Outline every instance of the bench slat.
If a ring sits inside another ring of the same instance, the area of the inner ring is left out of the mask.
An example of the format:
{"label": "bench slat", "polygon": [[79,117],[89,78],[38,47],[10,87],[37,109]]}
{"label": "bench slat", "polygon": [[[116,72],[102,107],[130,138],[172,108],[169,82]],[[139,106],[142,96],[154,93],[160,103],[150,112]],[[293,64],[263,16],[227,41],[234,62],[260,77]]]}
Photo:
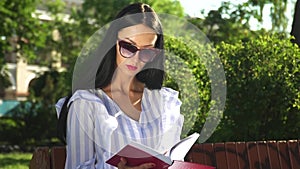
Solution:
{"label": "bench slat", "polygon": [[257,144],[256,142],[248,142],[246,143],[247,149],[248,158],[249,164],[249,168],[252,169],[252,168],[259,169],[260,167],[260,163],[258,155]]}
{"label": "bench slat", "polygon": [[266,141],[258,141],[257,144],[258,155],[260,167],[262,169],[266,168],[270,168],[270,162],[268,154],[267,143]]}
{"label": "bench slat", "polygon": [[65,147],[61,146],[63,147],[53,147],[51,150],[51,163],[52,169],[64,169],[66,157],[66,151]]}
{"label": "bench slat", "polygon": [[288,140],[288,144],[289,156],[291,165],[291,169],[299,169],[300,167],[299,147],[298,142],[297,140],[290,140],[289,142]]}
{"label": "bench slat", "polygon": [[216,159],[216,167],[219,169],[228,169],[227,166],[226,156],[226,152],[224,143],[216,143],[214,146],[215,155]]}
{"label": "bench slat", "polygon": [[239,165],[239,168],[242,169],[249,167],[248,154],[247,155],[246,143],[244,142],[236,142],[236,151],[238,155],[237,161]]}
{"label": "bench slat", "polygon": [[201,150],[205,150],[203,148],[203,144],[195,144],[191,149],[190,153],[188,155],[189,157],[188,158],[189,162],[199,163],[202,164],[207,164],[205,163],[206,153],[203,151]]}
{"label": "bench slat", "polygon": [[30,162],[29,168],[32,169],[50,169],[50,163],[49,148],[47,147],[39,147],[37,148],[36,148],[33,154],[32,158]]}
{"label": "bench slat", "polygon": [[267,141],[267,147],[269,160],[270,164],[270,168],[280,168],[279,155],[277,148],[277,142],[275,141]]}
{"label": "bench slat", "polygon": [[277,142],[277,146],[279,157],[280,167],[283,168],[291,168],[289,158],[289,156],[287,142],[285,141],[279,141]]}
{"label": "bench slat", "polygon": [[204,160],[206,165],[215,166],[216,166],[216,161],[214,151],[214,144],[210,143],[206,143],[204,144],[203,145],[203,149],[205,152],[207,154],[203,157],[205,157]]}
{"label": "bench slat", "polygon": [[226,155],[227,167],[229,169],[240,169],[238,161],[239,156],[237,152],[236,145],[236,143],[234,142],[226,142],[225,145],[225,151]]}

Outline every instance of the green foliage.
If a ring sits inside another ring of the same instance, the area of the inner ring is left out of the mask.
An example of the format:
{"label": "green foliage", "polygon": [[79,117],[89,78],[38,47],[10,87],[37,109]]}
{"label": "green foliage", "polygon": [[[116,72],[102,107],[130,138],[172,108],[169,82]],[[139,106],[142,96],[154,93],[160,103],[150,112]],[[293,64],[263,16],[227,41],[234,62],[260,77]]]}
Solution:
{"label": "green foliage", "polygon": [[229,2],[223,2],[221,6],[216,10],[211,10],[204,19],[198,18],[189,18],[188,20],[195,25],[206,34],[207,38],[211,41],[215,43],[225,42],[230,43],[234,43],[240,40],[245,41],[252,37],[258,37],[258,35],[264,33],[264,29],[259,32],[251,31],[249,22],[251,17],[255,15],[254,11],[250,9],[247,3],[239,4],[240,5],[235,5]]}
{"label": "green foliage", "polygon": [[[299,48],[290,42],[290,39],[282,35],[277,35],[267,34],[258,38],[253,37],[244,42],[240,41],[234,44],[222,43],[216,46],[217,52],[221,58],[226,76],[227,92],[226,106],[222,120],[216,131],[208,141],[210,142],[231,141],[240,141],[294,139],[299,138],[300,119],[299,108],[300,101],[299,97],[300,93],[299,88],[300,81],[299,77],[300,69],[300,52]],[[204,127],[204,123],[207,121],[208,113],[214,102],[211,99],[211,81],[207,71],[207,62],[213,59],[210,45],[194,45],[174,38],[166,37],[166,46],[167,54],[171,53],[181,57],[188,64],[188,68],[191,69],[196,79],[200,99],[197,119],[195,123],[188,116],[188,122],[194,125],[191,132],[195,131],[200,132]],[[195,104],[193,94],[188,97],[181,97],[182,101],[189,106],[194,107],[190,103]],[[176,89],[180,89],[178,84],[178,80],[171,79],[167,79],[166,84]],[[185,72],[177,68],[171,70],[175,76],[180,76]],[[179,83],[183,83],[189,85],[192,80],[185,76]],[[182,113],[190,110],[183,106]],[[201,50],[200,54],[196,52]]]}
{"label": "green foliage", "polygon": [[12,118],[6,117],[1,117],[0,124],[0,132],[1,136],[0,138],[0,142],[4,142],[14,144],[17,142],[16,138],[21,139],[21,137],[17,136],[21,133],[17,132],[16,134],[16,131],[18,131],[18,122]]}
{"label": "green foliage", "polygon": [[40,47],[44,47],[47,34],[44,30],[47,30],[47,24],[41,21],[38,17],[39,14],[35,12],[37,6],[40,1],[38,0],[25,0],[21,1],[17,0],[5,0],[0,2],[0,26],[1,38],[0,42],[1,50],[1,56],[12,52],[17,54],[18,57],[25,57],[29,62],[34,61],[37,57],[35,49]]}
{"label": "green foliage", "polygon": [[7,117],[1,117],[2,124],[1,133],[2,136],[5,135],[5,137],[1,137],[1,142],[7,142],[11,144],[25,145],[36,144],[40,144],[43,142],[50,142],[51,138],[55,137],[56,133],[55,126],[56,122],[55,121],[55,114],[52,106],[39,104],[35,104],[28,102],[21,102],[19,106],[14,109],[15,110],[10,111]]}
{"label": "green foliage", "polygon": [[[180,39],[175,38],[166,36],[165,40],[166,56],[166,68],[167,78],[164,85],[172,88],[180,92],[180,98],[182,102],[181,111],[185,118],[182,138],[189,134],[189,130],[193,127],[195,120],[198,115],[199,109],[208,107],[203,107],[199,108],[199,104],[200,100],[199,95],[198,88],[202,89],[204,86],[198,86],[197,79],[194,75],[193,68],[191,68],[197,64],[201,64],[197,60],[191,61],[196,57],[196,53]],[[202,101],[207,100],[201,98]],[[202,104],[206,106],[209,104]],[[191,59],[190,61],[187,58]]]}
{"label": "green foliage", "polygon": [[[199,56],[195,48],[202,47],[202,54],[208,51],[207,49],[200,45],[192,44],[195,46],[191,46],[191,44],[187,44],[183,39],[177,39],[173,37],[166,37],[165,46],[167,54],[167,65],[173,65],[173,69],[170,70],[174,76],[179,76],[177,77],[181,78],[176,80],[177,86],[181,83],[184,85],[194,85],[194,80],[196,83],[197,91],[190,91],[200,97],[201,102],[201,106],[199,110],[202,112],[207,112],[209,108],[210,97],[210,81],[208,76],[206,70],[203,59],[204,58]],[[183,62],[187,66],[183,69],[178,69],[178,65],[183,64],[179,62]],[[174,84],[174,80],[168,79],[171,81],[166,81],[166,84]],[[183,60],[176,61],[175,55],[179,57]],[[190,72],[195,77],[186,77]],[[193,89],[192,87],[190,88],[187,86],[182,86],[182,88]],[[176,89],[180,89],[175,86],[170,86]],[[187,95],[184,99],[188,99]],[[193,100],[193,97],[190,99]]]}
{"label": "green foliage", "polygon": [[1,169],[28,169],[29,164],[32,157],[32,153],[20,153],[12,152],[14,153],[10,153],[0,154],[0,163]]}
{"label": "green foliage", "polygon": [[77,15],[81,22],[81,25],[84,26],[84,24],[93,23],[93,25],[99,28],[99,26],[103,26],[108,23],[111,22],[119,11],[126,6],[132,3],[141,2],[148,4],[157,12],[160,13],[166,13],[174,15],[181,17],[183,17],[183,8],[180,4],[179,1],[161,0],[160,1],[154,0],[121,0],[123,1],[113,0],[109,1],[103,0],[92,0],[88,1],[84,1],[82,8],[77,10]]}
{"label": "green foliage", "polygon": [[52,19],[50,21],[46,21],[42,24],[47,24],[47,29],[51,31],[45,31],[45,46],[35,48],[36,53],[40,56],[35,59],[34,64],[50,66],[51,68],[52,64],[58,61],[62,61],[65,67],[69,67],[72,63],[72,62],[76,57],[79,50],[78,46],[74,45],[75,43],[74,37],[76,37],[76,33],[72,24],[68,19],[67,15],[62,14],[67,11],[65,9],[66,7],[64,2],[60,0],[56,0],[52,1],[46,1],[42,4],[47,11],[47,15]]}
{"label": "green foliage", "polygon": [[[181,113],[184,115],[185,121],[183,130],[183,134],[187,134],[196,131],[201,133],[201,141],[205,141],[210,135],[212,131],[217,124],[214,120],[218,121],[221,117],[219,109],[223,105],[221,103],[225,94],[220,86],[225,83],[225,78],[218,70],[220,65],[216,57],[217,57],[216,52],[211,44],[201,44],[197,41],[187,41],[183,39],[170,37],[166,37],[166,55],[167,59],[166,66],[167,74],[171,77],[166,80],[166,85],[178,90],[180,93],[180,98],[182,102]],[[210,126],[205,128],[205,130],[200,131],[204,126],[206,121]]]}
{"label": "green foliage", "polygon": [[[255,17],[257,19],[260,21],[262,21],[263,15],[263,10],[265,6],[265,5],[270,4],[272,5],[270,12],[270,16],[272,21],[272,31],[276,31],[285,32],[286,30],[288,21],[287,21],[285,13],[287,6],[288,0],[275,0],[277,1],[271,0],[248,0],[247,4],[249,4],[249,5],[256,14]],[[258,7],[259,8],[254,8],[254,7]]]}
{"label": "green foliage", "polygon": [[[181,111],[185,118],[183,134],[195,132],[201,132],[200,142],[204,142],[210,136],[220,120],[222,116],[222,110],[224,106],[226,92],[225,83],[225,77],[220,60],[212,44],[208,43],[201,43],[198,41],[170,37],[166,36],[166,54],[167,60],[166,67],[168,75],[173,78],[167,79],[166,84],[178,90],[179,90],[182,103]],[[176,57],[180,57],[180,59],[176,59]],[[182,63],[185,67],[181,65]]]}
{"label": "green foliage", "polygon": [[7,70],[4,64],[4,59],[2,58],[0,58],[0,97],[3,97],[5,94],[5,89],[11,85],[11,84],[9,80],[9,78],[7,72],[6,74]]}
{"label": "green foliage", "polygon": [[222,43],[218,45],[217,49],[223,62],[227,80],[227,89],[228,91],[226,107],[223,120],[217,131],[211,139],[211,141],[233,141],[238,140],[242,141],[255,140],[290,139],[296,139],[300,137],[299,133],[300,125],[299,103],[300,65],[300,49],[291,43],[289,39],[279,35],[266,35],[256,39],[252,39],[248,42],[240,42],[233,44]]}
{"label": "green foliage", "polygon": [[12,144],[27,145],[31,144],[40,145],[49,144],[56,141],[52,139],[56,138],[57,131],[56,127],[57,123],[57,117],[56,112],[54,106],[58,99],[62,97],[67,95],[70,90],[71,84],[70,78],[65,78],[69,75],[66,73],[51,72],[47,72],[31,82],[30,87],[30,95],[27,101],[21,102],[19,106],[12,110],[5,116],[0,118],[0,136],[6,136],[4,137],[0,137],[0,142],[8,143]]}
{"label": "green foliage", "polygon": [[[166,13],[172,15],[174,15],[180,18],[184,16],[184,12],[183,8],[178,0],[171,0],[173,1],[167,0],[144,0],[141,2],[143,2],[150,5],[155,11],[155,12],[160,13]],[[135,2],[139,2],[141,1],[137,1]]]}
{"label": "green foliage", "polygon": [[46,105],[53,106],[57,101],[60,98],[67,95],[71,91],[72,81],[72,77],[69,76],[68,72],[64,72],[50,71],[51,72],[46,72],[43,74],[38,78],[31,81],[30,86],[30,93],[29,98],[28,96],[29,101],[36,102],[41,102]]}

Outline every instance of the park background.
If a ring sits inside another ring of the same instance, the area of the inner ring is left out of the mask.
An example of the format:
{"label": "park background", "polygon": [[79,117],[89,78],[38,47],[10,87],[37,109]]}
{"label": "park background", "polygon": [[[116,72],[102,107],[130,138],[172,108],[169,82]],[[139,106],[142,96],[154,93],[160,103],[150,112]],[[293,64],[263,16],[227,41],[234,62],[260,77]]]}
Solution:
{"label": "park background", "polygon": [[[202,49],[203,56],[210,56],[212,50],[217,53],[222,63],[225,72],[227,91],[225,109],[219,124],[213,134],[206,142],[278,140],[300,139],[300,51],[299,47],[300,35],[299,1],[280,0],[276,1],[266,0],[230,1],[219,1],[219,5],[210,10],[199,10],[197,15],[187,14],[182,1],[168,0],[148,0],[138,1],[132,0],[112,1],[100,0],[79,1],[71,0],[54,0],[50,1],[42,0],[2,0],[0,4],[0,27],[1,31],[0,48],[0,111],[0,168],[28,168],[30,158],[34,147],[43,145],[52,146],[61,144],[56,135],[56,128],[57,118],[54,105],[60,97],[67,95],[71,91],[73,67],[77,57],[88,38],[97,30],[111,21],[116,13],[123,7],[132,2],[144,2],[150,4],[157,12],[170,14],[182,18],[195,25],[207,36],[211,43],[204,46],[197,44],[187,44],[183,40],[172,37],[166,37],[166,50],[180,56],[188,65],[196,79],[198,91],[192,91],[200,98],[199,107],[195,113],[197,119],[191,122],[190,132],[200,132],[206,120],[207,114],[215,102],[211,98],[211,83],[202,60],[193,49]],[[29,81],[16,78],[20,74],[25,77],[21,69],[27,66],[37,68],[34,77]],[[166,79],[165,85],[178,89],[178,84],[171,77]],[[193,97],[182,97],[184,103],[193,103]],[[200,6],[207,2],[194,0],[194,6]],[[20,65],[20,69],[11,71],[14,66]],[[27,88],[21,89],[17,86],[27,84]],[[269,10],[266,17],[265,9],[266,5]],[[268,18],[267,26],[264,18]],[[178,69],[176,74],[182,73]]]}

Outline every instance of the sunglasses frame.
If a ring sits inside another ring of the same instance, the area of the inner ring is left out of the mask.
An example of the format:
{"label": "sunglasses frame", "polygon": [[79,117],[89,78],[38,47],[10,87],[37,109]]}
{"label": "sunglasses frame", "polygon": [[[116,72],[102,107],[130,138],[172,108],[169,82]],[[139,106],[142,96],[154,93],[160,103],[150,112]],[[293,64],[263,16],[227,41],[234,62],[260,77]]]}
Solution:
{"label": "sunglasses frame", "polygon": [[[130,58],[133,57],[136,53],[137,52],[139,51],[139,55],[138,56],[140,61],[144,62],[145,63],[152,62],[157,55],[161,52],[161,50],[156,48],[140,48],[133,44],[124,40],[118,39],[119,50],[119,54],[120,53],[122,57],[126,58]],[[150,60],[146,60],[142,59],[144,57],[140,54],[142,53],[140,52],[144,50],[147,50],[154,51],[154,55]],[[134,50],[135,48],[135,52],[132,52],[129,50],[125,48],[124,48],[124,44],[129,45],[133,47]],[[129,51],[132,53],[130,56],[125,56],[123,52],[122,53],[122,48]]]}

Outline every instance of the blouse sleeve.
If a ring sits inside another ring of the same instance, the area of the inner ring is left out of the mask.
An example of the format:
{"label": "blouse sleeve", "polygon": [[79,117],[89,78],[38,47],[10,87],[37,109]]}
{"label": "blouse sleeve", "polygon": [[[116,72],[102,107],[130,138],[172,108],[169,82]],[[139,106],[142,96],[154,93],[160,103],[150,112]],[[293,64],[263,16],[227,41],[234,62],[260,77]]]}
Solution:
{"label": "blouse sleeve", "polygon": [[161,148],[167,150],[168,150],[175,144],[180,140],[180,137],[183,125],[184,118],[182,114],[180,112],[180,108],[182,103],[179,99],[178,96],[178,92],[170,88],[162,88],[161,93],[162,93],[164,108],[163,122],[164,126],[164,132],[161,144]]}
{"label": "blouse sleeve", "polygon": [[91,109],[90,103],[86,100],[76,99],[71,105],[69,110],[67,128],[67,154],[65,168],[67,169],[84,168],[93,169],[94,167],[95,161],[93,141],[93,117],[89,116]]}
{"label": "blouse sleeve", "polygon": [[67,154],[65,168],[68,169],[85,169],[104,168],[105,162],[105,157],[104,159],[105,152],[110,150],[111,135],[113,131],[117,128],[118,124],[115,118],[110,115],[103,102],[96,94],[88,91],[76,91],[73,95],[69,102],[70,106],[68,117],[67,128]]}

